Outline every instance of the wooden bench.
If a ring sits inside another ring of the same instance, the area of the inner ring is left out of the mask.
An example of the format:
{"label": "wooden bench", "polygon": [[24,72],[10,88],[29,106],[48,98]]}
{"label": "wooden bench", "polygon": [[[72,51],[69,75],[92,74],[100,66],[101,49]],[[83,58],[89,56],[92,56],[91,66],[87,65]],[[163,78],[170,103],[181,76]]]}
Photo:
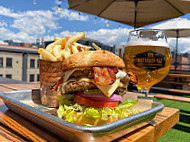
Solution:
{"label": "wooden bench", "polygon": [[169,74],[185,74],[190,75],[190,70],[170,70]]}
{"label": "wooden bench", "polygon": [[190,90],[184,90],[178,89],[174,89],[159,87],[151,87],[151,90],[155,90],[160,91],[171,93],[180,94],[185,94],[190,95]]}
{"label": "wooden bench", "polygon": [[188,74],[169,74],[166,76],[171,77],[179,77],[186,78],[190,78],[190,75]]}
{"label": "wooden bench", "polygon": [[170,83],[169,84],[182,85],[180,86],[186,85],[190,85],[190,83],[188,82],[182,82],[168,81],[164,80],[164,81],[161,82],[165,84],[166,84]]}
{"label": "wooden bench", "polygon": [[171,88],[176,89],[186,90],[190,90],[190,74],[178,74],[180,73],[176,74],[171,73],[167,75],[165,79],[158,83],[156,86],[159,87]]}
{"label": "wooden bench", "polygon": [[173,100],[177,101],[190,103],[190,98],[175,96],[171,95],[159,94],[157,94],[153,95],[155,94],[150,94],[154,96],[154,98],[160,99],[164,99]]}
{"label": "wooden bench", "polygon": [[[175,96],[177,94],[182,95],[180,94],[190,95],[190,91],[177,89],[172,89],[160,87],[152,87],[151,90],[151,92],[157,91],[158,92],[164,92],[166,93],[167,91],[167,96],[166,94],[159,93],[151,94],[152,95],[156,98],[159,99],[165,99],[178,101],[190,103],[190,98],[178,96]],[[170,93],[174,93],[175,95],[168,95]]]}

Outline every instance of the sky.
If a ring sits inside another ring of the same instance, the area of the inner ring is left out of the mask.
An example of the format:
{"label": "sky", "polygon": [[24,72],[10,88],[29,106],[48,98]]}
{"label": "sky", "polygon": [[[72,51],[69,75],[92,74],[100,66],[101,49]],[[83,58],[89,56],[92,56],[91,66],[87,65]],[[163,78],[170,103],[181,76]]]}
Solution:
{"label": "sky", "polygon": [[[45,41],[53,40],[55,36],[64,37],[69,35],[73,35],[79,32],[85,32],[86,37],[94,39],[99,41],[107,45],[126,45],[128,37],[128,31],[134,28],[131,26],[101,18],[96,16],[78,12],[73,10],[69,10],[67,0],[62,0],[61,5],[61,12],[58,12],[57,7],[58,9],[59,0],[0,0],[0,41],[7,40],[12,40],[18,42],[30,42],[28,43],[36,42],[36,39],[40,39],[44,38]],[[190,38],[180,38],[179,43],[179,52],[190,52]],[[172,47],[175,47],[175,38],[168,38],[169,45]],[[190,20],[190,14],[186,15],[181,17]],[[146,26],[142,28],[148,28],[157,24]],[[107,22],[109,22],[110,27],[107,27]]]}

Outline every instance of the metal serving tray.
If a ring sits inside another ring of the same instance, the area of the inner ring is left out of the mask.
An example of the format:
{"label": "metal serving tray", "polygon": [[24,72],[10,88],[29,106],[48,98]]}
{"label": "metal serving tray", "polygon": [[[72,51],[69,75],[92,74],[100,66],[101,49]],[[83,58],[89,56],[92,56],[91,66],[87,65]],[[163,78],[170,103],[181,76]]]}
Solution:
{"label": "metal serving tray", "polygon": [[86,142],[93,141],[104,141],[104,142],[113,140],[125,135],[126,134],[144,126],[151,122],[151,120],[155,117],[156,113],[161,111],[164,107],[163,104],[162,104],[155,102],[152,103],[152,108],[143,112],[124,118],[111,123],[106,124],[101,126],[91,127],[75,125],[75,124],[66,121],[48,113],[52,110],[51,109],[43,107],[43,106],[35,104],[32,101],[32,91],[30,90],[26,90],[24,91],[23,91],[0,92],[0,97],[5,103],[8,108],[29,120],[43,127],[49,131],[68,141],[75,141],[79,142],[82,141]]}

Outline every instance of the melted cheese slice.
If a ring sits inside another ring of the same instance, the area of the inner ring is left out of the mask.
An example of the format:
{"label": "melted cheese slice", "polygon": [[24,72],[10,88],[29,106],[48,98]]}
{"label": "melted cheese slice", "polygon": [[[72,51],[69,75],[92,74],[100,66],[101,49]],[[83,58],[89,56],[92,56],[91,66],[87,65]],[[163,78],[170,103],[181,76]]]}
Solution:
{"label": "melted cheese slice", "polygon": [[[127,74],[122,73],[122,75],[120,75],[121,73],[121,71],[119,71],[117,77],[116,81],[111,85],[107,86],[100,86],[96,85],[101,91],[105,96],[110,97],[118,87],[118,86],[120,87],[127,86],[125,85],[124,84],[120,82],[120,78],[122,78]],[[64,88],[65,85],[72,81],[82,81],[91,82],[95,84],[94,81],[94,79],[84,78],[75,78],[69,79],[70,75],[76,70],[84,70],[84,68],[80,69],[74,69],[70,71],[67,71],[65,74],[64,78],[64,82],[62,86],[62,93],[65,93]]]}
{"label": "melted cheese slice", "polygon": [[65,72],[64,78],[64,82],[67,81],[72,73],[77,70],[84,70],[86,68],[82,68],[78,69],[80,68],[76,68]]}
{"label": "melted cheese slice", "polygon": [[121,84],[119,79],[117,79],[112,85],[106,86],[97,86],[102,92],[102,93],[108,97],[110,97],[120,84]]}

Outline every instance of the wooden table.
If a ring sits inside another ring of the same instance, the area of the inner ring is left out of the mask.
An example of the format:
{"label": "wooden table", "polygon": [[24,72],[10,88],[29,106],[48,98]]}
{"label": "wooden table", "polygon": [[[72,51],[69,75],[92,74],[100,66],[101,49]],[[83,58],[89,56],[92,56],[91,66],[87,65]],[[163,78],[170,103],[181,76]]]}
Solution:
{"label": "wooden table", "polygon": [[177,77],[186,78],[190,78],[190,75],[186,74],[169,74],[166,76],[171,77]]}
{"label": "wooden table", "polygon": [[[53,142],[60,141],[64,141],[59,139],[54,135],[46,130],[27,120],[8,109],[4,104],[2,100],[0,100],[0,141],[16,141],[14,142],[21,141],[49,141]],[[179,121],[179,110],[173,108],[165,107],[162,112],[158,113],[154,119],[153,119],[152,123],[126,135],[116,140],[116,141],[123,142],[130,142],[134,141],[141,142],[153,142],[157,140],[163,135]],[[39,88],[39,84],[0,84],[0,91],[6,91],[21,90],[34,89]]]}

